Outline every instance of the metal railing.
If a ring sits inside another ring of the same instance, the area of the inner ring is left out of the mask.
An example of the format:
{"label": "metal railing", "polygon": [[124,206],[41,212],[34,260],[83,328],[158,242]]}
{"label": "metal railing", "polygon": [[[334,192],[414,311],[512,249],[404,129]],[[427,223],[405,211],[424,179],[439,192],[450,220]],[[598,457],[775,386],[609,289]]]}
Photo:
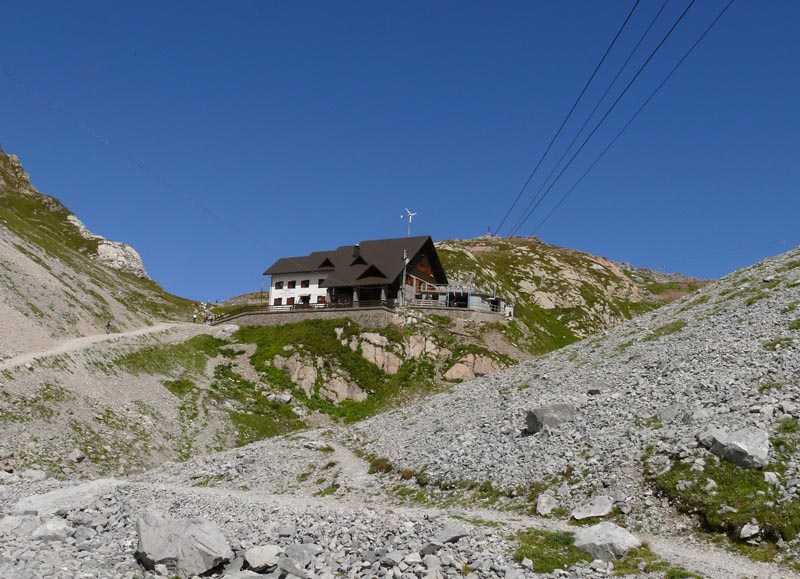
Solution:
{"label": "metal railing", "polygon": [[[225,313],[214,320],[215,325],[245,314],[272,313],[294,313],[330,310],[355,310],[367,308],[398,308],[401,304],[396,300],[362,300],[357,302],[328,302],[324,303],[281,305],[258,304],[243,306]],[[430,299],[409,299],[406,303],[407,307],[416,308],[453,310],[465,310],[480,311],[498,314],[504,313],[498,305],[485,303],[473,304],[469,307],[462,305],[447,305],[443,301]]]}

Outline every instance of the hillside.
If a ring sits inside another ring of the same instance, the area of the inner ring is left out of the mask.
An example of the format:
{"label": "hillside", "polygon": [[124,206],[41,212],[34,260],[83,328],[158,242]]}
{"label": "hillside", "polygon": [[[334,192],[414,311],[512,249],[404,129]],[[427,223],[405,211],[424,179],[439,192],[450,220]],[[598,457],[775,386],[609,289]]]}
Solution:
{"label": "hillside", "polygon": [[[411,474],[397,479],[400,494],[424,501],[485,499],[535,512],[540,499],[546,495],[552,517],[565,520],[592,497],[606,496],[615,518],[629,528],[661,532],[691,524],[728,537],[737,548],[754,556],[794,562],[800,554],[797,533],[800,529],[800,406],[800,249],[735,273],[688,297],[547,356],[465,384],[458,389],[360,423],[352,428],[353,443],[369,456],[380,458],[389,471]],[[572,409],[534,435],[529,412],[555,404],[568,405]],[[678,520],[676,511],[696,514],[694,522]],[[739,441],[728,447],[727,439]]]}
{"label": "hillside", "polygon": [[135,328],[166,319],[188,319],[192,304],[188,301],[168,294],[148,278],[140,257],[130,246],[94,235],[56,198],[40,193],[31,183],[18,158],[0,151],[0,314],[6,326],[18,330],[12,335],[7,332],[0,333],[0,360],[20,352],[42,349],[63,339],[105,331],[105,324],[111,319],[116,329]]}
{"label": "hillside", "polygon": [[[16,156],[0,154],[0,313],[14,331],[0,332],[0,368],[3,372],[0,406],[0,455],[19,468],[34,466],[58,475],[83,476],[135,471],[172,459],[182,459],[311,426],[350,423],[509,366],[614,324],[637,312],[660,306],[659,291],[691,289],[702,282],[638,271],[590,255],[546,245],[535,240],[474,240],[442,242],[440,249],[455,282],[474,266],[473,282],[484,289],[490,281],[515,304],[518,319],[460,319],[441,312],[413,312],[385,329],[365,328],[350,320],[306,321],[277,328],[245,328],[168,324],[162,322],[190,318],[191,302],[167,294],[149,278],[134,248],[93,235],[60,201],[36,190]],[[77,346],[84,336],[102,336],[108,321],[113,320],[115,334]]]}
{"label": "hillside", "polygon": [[485,293],[495,292],[515,305],[515,320],[503,332],[525,351],[536,354],[548,352],[613,326],[636,315],[650,311],[704,286],[707,282],[675,274],[665,274],[612,261],[583,252],[546,244],[536,238],[496,238],[488,236],[474,239],[441,241],[435,245],[452,284],[473,285]]}

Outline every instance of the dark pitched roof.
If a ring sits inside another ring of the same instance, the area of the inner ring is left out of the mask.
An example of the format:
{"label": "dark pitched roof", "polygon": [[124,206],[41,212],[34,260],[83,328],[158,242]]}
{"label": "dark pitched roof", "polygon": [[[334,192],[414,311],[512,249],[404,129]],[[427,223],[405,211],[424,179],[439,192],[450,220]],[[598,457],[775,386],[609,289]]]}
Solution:
{"label": "dark pitched roof", "polygon": [[[333,251],[318,252],[302,257],[280,259],[266,271],[265,275],[322,271],[326,271],[328,275],[321,287],[337,287],[379,285],[391,284],[401,275],[405,264],[403,257],[405,251],[409,260],[413,260],[424,248],[431,257],[436,276],[440,283],[447,283],[446,275],[439,261],[430,235],[417,237],[362,241],[358,246],[342,246]],[[334,265],[332,270],[329,264]]]}
{"label": "dark pitched roof", "polygon": [[262,274],[265,275],[270,275],[292,273],[306,273],[330,270],[334,268],[336,264],[331,260],[336,251],[322,251],[312,253],[307,256],[302,256],[286,258],[280,258]]}

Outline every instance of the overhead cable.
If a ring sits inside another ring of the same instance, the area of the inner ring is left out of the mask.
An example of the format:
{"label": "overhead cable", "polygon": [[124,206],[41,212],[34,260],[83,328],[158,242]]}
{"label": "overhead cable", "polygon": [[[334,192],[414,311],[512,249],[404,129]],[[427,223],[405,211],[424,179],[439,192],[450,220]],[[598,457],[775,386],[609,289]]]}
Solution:
{"label": "overhead cable", "polygon": [[495,229],[495,233],[499,233],[504,224],[516,205],[528,185],[531,181],[566,124],[600,68],[620,36],[633,14],[641,0],[636,0],[633,6],[597,65],[564,119],[556,133],[552,138],[538,162],[517,195],[500,223]]}
{"label": "overhead cable", "polygon": [[595,126],[583,142],[546,190],[539,200],[526,214],[523,219],[511,234],[515,234],[519,229],[530,217],[536,209],[547,196],[584,148],[621,100],[674,31],[695,3],[697,0],[691,0],[690,2],[659,43],[654,49],[614,102]]}
{"label": "overhead cable", "polygon": [[[670,0],[664,0],[660,8],[649,24],[612,80],[608,85],[603,94],[597,102],[592,110],[586,118],[584,122],[549,173],[536,194],[528,204],[522,213],[523,217],[531,207],[538,199],[547,186],[554,174],[561,164],[600,106],[635,54],[645,38],[668,4]],[[515,230],[521,223],[522,215],[514,226]]]}
{"label": "overhead cable", "polygon": [[594,167],[623,134],[638,116],[694,50],[717,23],[733,3],[734,0],[730,0],[694,43],[685,53],[664,79],[647,98],[632,117],[622,128],[569,190],[563,195],[559,201],[536,227],[534,233],[540,229],[578,186]]}

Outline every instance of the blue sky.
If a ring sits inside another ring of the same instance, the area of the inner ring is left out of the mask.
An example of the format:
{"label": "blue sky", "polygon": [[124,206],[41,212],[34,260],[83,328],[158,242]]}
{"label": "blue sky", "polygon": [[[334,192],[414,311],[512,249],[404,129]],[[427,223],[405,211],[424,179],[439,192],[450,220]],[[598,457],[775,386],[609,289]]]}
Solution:
{"label": "blue sky", "polygon": [[[222,299],[259,288],[262,273],[275,259],[369,239],[404,236],[403,208],[416,210],[412,234],[429,234],[436,240],[479,236],[498,225],[630,9],[632,1],[573,1],[557,2],[135,2],[5,2],[0,65],[170,184],[177,193],[137,168],[117,152],[0,73],[0,142],[6,152],[18,154],[41,191],[57,196],[97,233],[135,245],[152,276],[171,292],[197,299]],[[738,0],[590,175],[539,230],[535,228],[725,4],[725,0],[699,0],[571,168],[519,233],[637,265],[713,278],[798,245],[800,164],[797,160],[800,49],[795,30],[800,14],[798,2]],[[643,0],[560,140],[522,199],[525,206],[659,7],[662,0]],[[672,0],[622,77],[626,82],[689,1]]]}

